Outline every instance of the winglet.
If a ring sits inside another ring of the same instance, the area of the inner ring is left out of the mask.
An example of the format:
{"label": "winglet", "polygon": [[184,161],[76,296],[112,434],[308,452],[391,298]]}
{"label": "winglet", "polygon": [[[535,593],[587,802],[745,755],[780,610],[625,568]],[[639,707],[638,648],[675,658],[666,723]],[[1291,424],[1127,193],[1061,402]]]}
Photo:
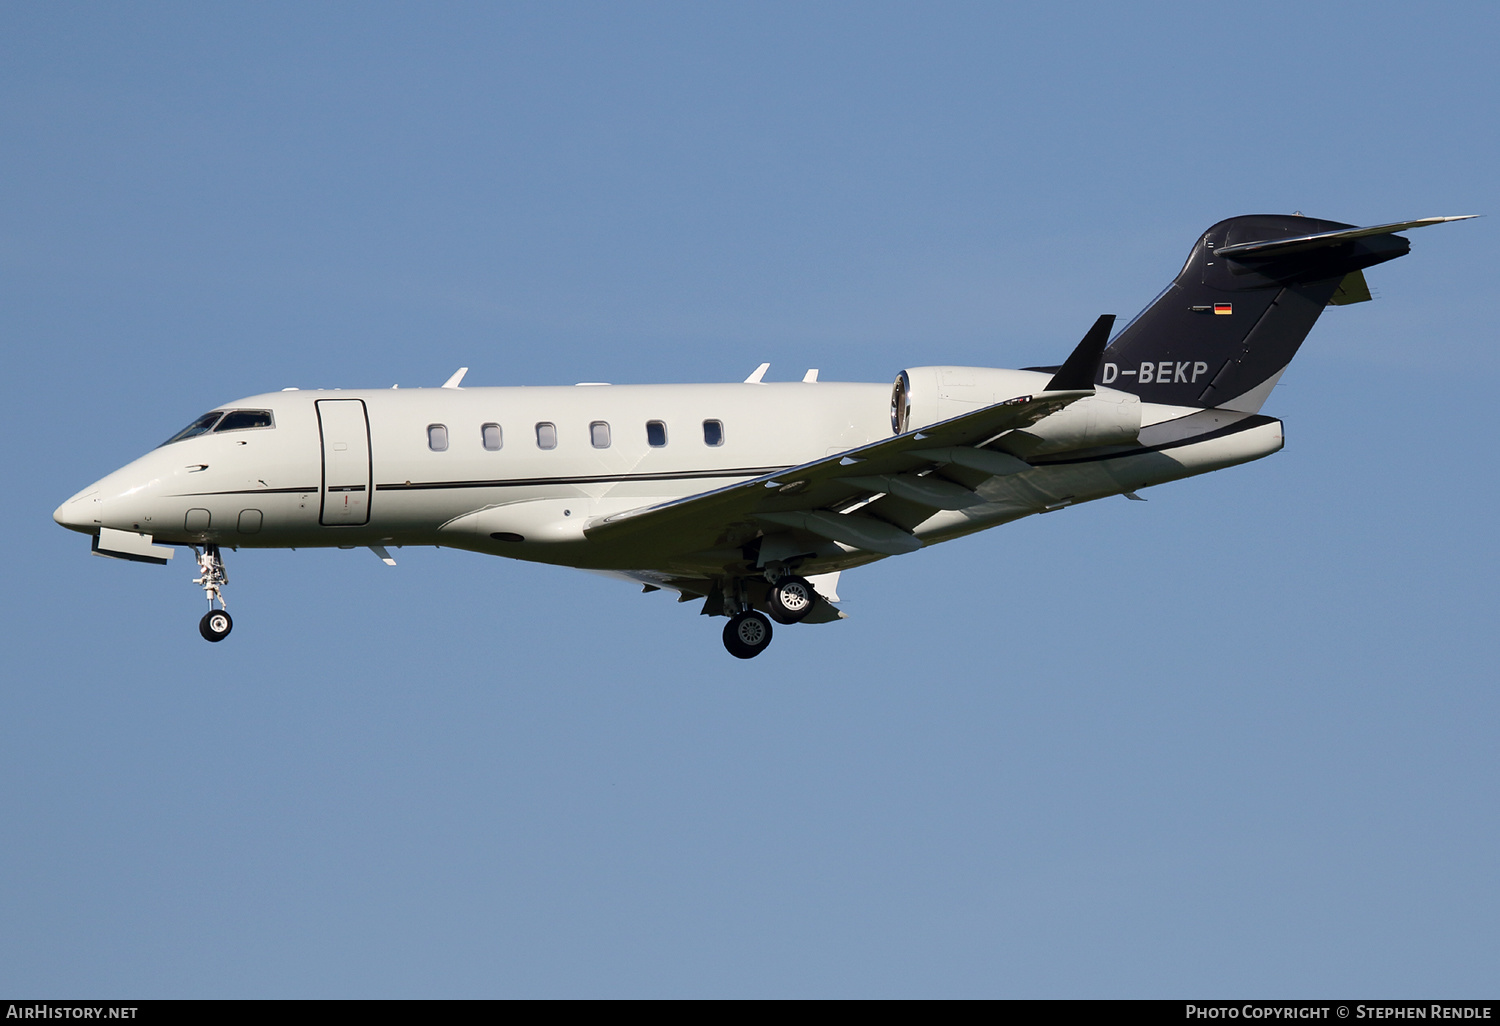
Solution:
{"label": "winglet", "polygon": [[468,367],[460,367],[441,387],[447,389],[459,389],[461,381],[469,369]]}
{"label": "winglet", "polygon": [[1102,355],[1108,343],[1115,316],[1110,314],[1100,316],[1065,362],[1057,371],[1047,385],[1047,391],[1093,389]]}
{"label": "winglet", "polygon": [[764,375],[771,364],[767,363],[762,363],[745,379],[745,383],[761,383]]}

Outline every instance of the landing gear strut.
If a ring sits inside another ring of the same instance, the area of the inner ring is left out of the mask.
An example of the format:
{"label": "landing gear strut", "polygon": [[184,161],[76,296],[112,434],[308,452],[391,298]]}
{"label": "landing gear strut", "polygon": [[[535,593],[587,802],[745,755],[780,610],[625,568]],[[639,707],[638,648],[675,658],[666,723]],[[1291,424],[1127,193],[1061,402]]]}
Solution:
{"label": "landing gear strut", "polygon": [[[210,608],[200,621],[199,630],[201,635],[206,641],[215,642],[223,640],[231,631],[233,623],[227,609],[222,590],[228,583],[227,572],[217,545],[207,543],[201,553],[196,546],[192,546],[202,575],[193,582],[203,588]],[[217,610],[213,608],[215,600],[219,606]]]}

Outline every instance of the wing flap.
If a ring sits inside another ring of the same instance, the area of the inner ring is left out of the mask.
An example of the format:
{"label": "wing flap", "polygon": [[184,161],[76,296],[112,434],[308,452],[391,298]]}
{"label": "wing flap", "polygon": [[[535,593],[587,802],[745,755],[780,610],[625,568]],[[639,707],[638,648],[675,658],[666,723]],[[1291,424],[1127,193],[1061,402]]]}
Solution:
{"label": "wing flap", "polygon": [[934,477],[905,474],[851,477],[844,480],[870,492],[894,494],[909,501],[940,510],[959,510],[982,504],[984,500],[976,493],[955,483]]}
{"label": "wing flap", "polygon": [[940,449],[923,449],[913,450],[911,455],[936,464],[953,464],[993,476],[1005,476],[1032,469],[1030,464],[1012,455],[994,450],[970,447],[949,447]]}
{"label": "wing flap", "polygon": [[884,521],[868,517],[835,513],[827,511],[767,513],[753,514],[756,520],[779,526],[801,530],[857,548],[889,555],[900,555],[920,549],[923,543],[910,533]]}

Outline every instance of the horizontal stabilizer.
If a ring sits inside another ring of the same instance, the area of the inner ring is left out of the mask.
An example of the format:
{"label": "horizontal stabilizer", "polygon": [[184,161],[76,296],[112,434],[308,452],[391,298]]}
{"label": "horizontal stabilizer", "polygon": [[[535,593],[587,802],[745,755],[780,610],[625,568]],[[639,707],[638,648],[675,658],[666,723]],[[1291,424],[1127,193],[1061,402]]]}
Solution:
{"label": "horizontal stabilizer", "polygon": [[1340,244],[1360,238],[1386,234],[1436,224],[1473,218],[1479,215],[1460,215],[1428,218],[1369,227],[1355,227],[1283,239],[1256,241],[1222,247],[1214,250],[1214,255],[1231,259],[1277,257]]}

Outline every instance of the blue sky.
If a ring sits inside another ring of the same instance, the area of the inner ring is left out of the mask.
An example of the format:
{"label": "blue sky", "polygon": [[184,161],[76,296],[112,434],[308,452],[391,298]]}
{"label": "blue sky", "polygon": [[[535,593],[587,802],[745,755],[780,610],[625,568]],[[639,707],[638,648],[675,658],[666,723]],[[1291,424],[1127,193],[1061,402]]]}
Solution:
{"label": "blue sky", "polygon": [[1286,421],[1286,451],[1248,466],[1020,523],[844,575],[845,623],[783,630],[766,656],[743,664],[721,651],[717,621],[602,577],[442,550],[404,550],[392,570],[364,551],[240,552],[229,559],[234,637],[211,648],[195,632],[202,601],[181,558],[165,569],[98,559],[49,518],[57,503],[220,402],[277,387],[435,385],[466,364],[471,385],[737,380],[768,359],[771,379],[889,380],[905,365],[1056,363],[1102,311],[1130,317],[1172,276],[1200,230],[1231,214],[1293,211],[1360,224],[1495,210],[1498,16],[1491,5],[581,4],[519,5],[9,5],[0,11],[0,409],[10,546],[0,607],[7,668],[0,691],[0,993],[83,996],[1493,996],[1500,962],[1495,613],[1492,219],[1414,231],[1412,256],[1369,273],[1380,301],[1328,312],[1264,410]]}

